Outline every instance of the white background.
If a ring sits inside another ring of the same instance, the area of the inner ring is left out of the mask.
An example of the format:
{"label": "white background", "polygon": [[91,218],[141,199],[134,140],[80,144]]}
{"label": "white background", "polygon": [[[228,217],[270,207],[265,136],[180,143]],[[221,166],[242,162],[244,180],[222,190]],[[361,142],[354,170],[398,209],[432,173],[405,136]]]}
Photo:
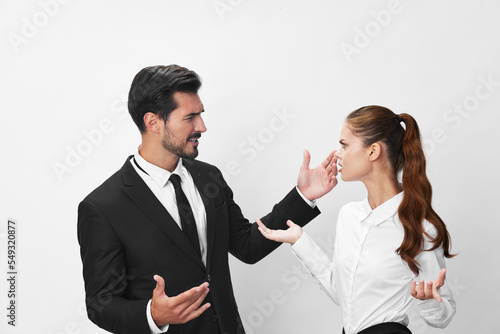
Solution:
{"label": "white background", "polygon": [[[76,235],[76,209],[80,200],[118,169],[140,143],[140,135],[126,111],[126,98],[133,76],[145,66],[176,63],[197,71],[204,81],[200,94],[206,108],[205,118],[208,131],[201,138],[199,159],[218,165],[225,173],[243,212],[252,219],[268,212],[294,185],[305,147],[310,150],[314,166],[338,145],[340,127],[349,112],[366,104],[378,104],[413,115],[419,122],[428,159],[428,174],[434,189],[433,206],[447,224],[457,257],[448,261],[448,283],[454,288],[458,312],[449,327],[442,331],[428,327],[412,312],[410,328],[416,333],[492,333],[498,331],[500,308],[498,255],[500,231],[498,212],[500,206],[498,164],[500,87],[499,2],[494,0],[460,1],[334,1],[236,0],[160,1],[25,1],[3,0],[0,4],[0,83],[1,123],[0,265],[7,278],[7,218],[17,220],[18,293],[16,327],[7,326],[7,279],[0,279],[0,333],[103,333],[86,318],[80,256]],[[340,311],[303,272],[288,246],[283,246],[253,267],[231,259],[232,274],[238,305],[248,333],[341,333]],[[323,213],[305,229],[330,252],[338,209],[347,202],[365,197],[363,184],[341,182],[332,192],[317,202]],[[277,113],[292,115],[284,121],[276,117]]]}

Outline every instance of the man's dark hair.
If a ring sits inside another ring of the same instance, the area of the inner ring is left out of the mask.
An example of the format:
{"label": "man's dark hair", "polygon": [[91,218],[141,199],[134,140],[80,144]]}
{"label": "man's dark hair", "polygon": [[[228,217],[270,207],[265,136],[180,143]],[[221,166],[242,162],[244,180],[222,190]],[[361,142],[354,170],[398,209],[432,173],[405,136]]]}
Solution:
{"label": "man's dark hair", "polygon": [[144,123],[144,115],[149,112],[156,114],[166,122],[170,113],[178,107],[178,106],[173,96],[175,92],[188,92],[197,93],[201,85],[201,79],[195,72],[183,67],[176,65],[169,65],[167,66],[160,65],[143,68],[135,77],[130,88],[128,100],[128,107],[130,115],[142,134],[146,131],[146,127]]}

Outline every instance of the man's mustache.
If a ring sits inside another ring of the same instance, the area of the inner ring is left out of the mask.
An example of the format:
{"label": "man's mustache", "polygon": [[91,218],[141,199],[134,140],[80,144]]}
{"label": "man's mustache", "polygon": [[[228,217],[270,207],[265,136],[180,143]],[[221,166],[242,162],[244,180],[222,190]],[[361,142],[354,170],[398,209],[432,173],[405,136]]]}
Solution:
{"label": "man's mustache", "polygon": [[188,138],[188,140],[193,139],[199,139],[201,137],[201,133],[197,133],[190,135]]}

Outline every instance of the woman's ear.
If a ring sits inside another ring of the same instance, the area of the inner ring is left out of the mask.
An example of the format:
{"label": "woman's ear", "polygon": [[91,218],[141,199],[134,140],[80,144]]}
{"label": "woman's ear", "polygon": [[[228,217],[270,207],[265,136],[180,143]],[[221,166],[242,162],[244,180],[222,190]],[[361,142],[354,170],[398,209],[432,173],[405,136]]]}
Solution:
{"label": "woman's ear", "polygon": [[382,148],[380,144],[377,142],[372,144],[371,144],[369,148],[369,157],[368,157],[370,161],[374,161],[378,159],[381,155],[382,151],[381,153]]}

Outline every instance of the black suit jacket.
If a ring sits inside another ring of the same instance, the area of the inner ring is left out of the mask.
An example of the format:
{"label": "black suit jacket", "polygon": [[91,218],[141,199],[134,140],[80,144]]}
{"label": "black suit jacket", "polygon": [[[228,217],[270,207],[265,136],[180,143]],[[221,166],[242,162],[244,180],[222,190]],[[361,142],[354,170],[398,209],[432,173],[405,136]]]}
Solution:
{"label": "black suit jacket", "polygon": [[[204,202],[207,218],[207,263],[206,268],[182,231],[131,165],[129,157],[122,168],[86,197],[78,206],[78,240],[80,244],[86,295],[86,302],[89,318],[100,327],[114,333],[150,334],[146,316],[146,308],[156,284],[152,276],[157,273],[165,279],[165,293],[169,296],[175,296],[207,280],[210,284],[210,292],[206,299],[213,305],[199,317],[183,325],[171,325],[168,334],[185,333],[244,333],[234,296],[228,263],[228,252],[245,263],[253,264],[272,252],[280,244],[264,238],[258,230],[256,223],[251,224],[243,216],[239,207],[233,200],[233,193],[216,167],[196,160],[183,159],[183,163],[192,176]],[[300,196],[294,188],[284,199],[274,206],[272,212],[261,219],[270,228],[287,228],[286,222],[289,218],[299,225],[304,225],[320,213],[317,208],[312,209]]]}

